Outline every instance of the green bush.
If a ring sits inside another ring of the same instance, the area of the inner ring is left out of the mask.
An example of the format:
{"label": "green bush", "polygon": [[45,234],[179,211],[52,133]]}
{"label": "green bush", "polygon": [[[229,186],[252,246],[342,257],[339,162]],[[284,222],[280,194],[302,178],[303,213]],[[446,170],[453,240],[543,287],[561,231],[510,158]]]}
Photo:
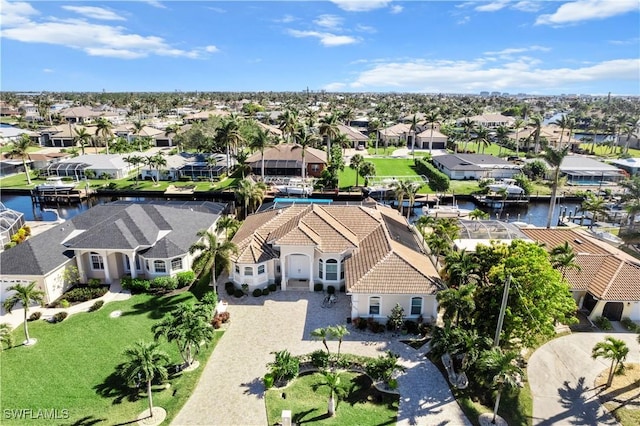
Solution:
{"label": "green bush", "polygon": [[98,310],[104,305],[104,301],[100,300],[98,300],[89,308],[89,312],[93,312]]}
{"label": "green bush", "polygon": [[231,289],[235,289],[235,286],[233,282],[229,281],[228,281],[226,282],[225,283],[225,288],[226,290]]}
{"label": "green bush", "polygon": [[275,361],[268,364],[274,377],[274,379],[280,382],[290,380],[297,376],[299,371],[299,358],[291,355],[288,349],[271,353],[275,355]]}
{"label": "green bush", "polygon": [[58,323],[63,321],[68,315],[68,313],[66,312],[58,312],[53,316],[52,321],[54,323]]}
{"label": "green bush", "polygon": [[238,298],[242,298],[240,297],[244,296],[244,292],[240,289],[235,289],[234,294],[235,297]]}
{"label": "green bush", "polygon": [[254,297],[260,297],[262,294],[262,290],[260,289],[254,289],[252,293]]}
{"label": "green bush", "polygon": [[268,296],[270,292],[271,291],[267,288],[263,288],[265,289],[262,289],[262,295],[264,296]]}
{"label": "green bush", "polygon": [[231,288],[226,288],[226,291],[229,296],[234,295],[236,290],[234,287],[229,287]]}
{"label": "green bush", "polygon": [[59,306],[62,308],[69,308],[70,306],[70,302],[66,299],[61,299],[59,302]]}
{"label": "green bush", "polygon": [[274,381],[274,376],[270,373],[266,373],[263,378],[264,385],[266,389],[271,389],[269,388],[273,387]]}
{"label": "green bush", "polygon": [[151,282],[150,287],[153,289],[160,289],[166,291],[170,291],[175,290],[178,286],[178,279],[174,277],[168,276],[160,276],[154,278]]}
{"label": "green bush", "polygon": [[609,331],[613,329],[612,325],[608,318],[607,318],[603,316],[600,316],[595,319],[594,323],[595,323],[597,327],[604,331]]}
{"label": "green bush", "polygon": [[314,286],[314,291],[316,292],[320,292],[324,290],[324,287],[322,283],[315,283]]}
{"label": "green bush", "polygon": [[405,369],[397,363],[399,356],[389,351],[387,351],[385,356],[380,356],[377,358],[366,363],[365,368],[366,373],[374,380],[377,381],[382,380],[388,383],[392,378],[393,373],[397,370],[402,371]]}
{"label": "green bush", "polygon": [[[99,287],[76,287],[72,289],[65,293],[61,299],[57,302],[53,303],[54,307],[59,306],[65,308],[69,306],[68,303],[73,303],[82,302],[101,297],[102,296],[107,293],[109,287],[103,286]],[[67,304],[65,307],[64,300]]]}
{"label": "green bush", "polygon": [[640,331],[640,326],[634,322],[628,317],[624,317],[623,319],[622,317],[621,323],[628,331],[636,333]]}
{"label": "green bush", "polygon": [[330,294],[335,294],[335,287],[331,285],[330,284],[327,288],[327,293]]}
{"label": "green bush", "polygon": [[323,369],[327,367],[329,363],[329,358],[327,352],[321,350],[317,350],[312,352],[310,356],[310,360],[313,366],[320,369]]}
{"label": "green bush", "polygon": [[183,287],[190,285],[195,279],[195,274],[193,271],[189,270],[190,271],[186,271],[180,272],[176,274],[176,278],[178,281],[178,287],[182,288]]}
{"label": "green bush", "polygon": [[212,306],[216,306],[218,302],[218,298],[217,294],[212,291],[207,291],[203,296],[201,300],[202,303],[205,304]]}
{"label": "green bush", "polygon": [[94,288],[102,286],[100,285],[102,284],[100,279],[98,278],[92,278],[88,280],[88,285],[90,288]]}
{"label": "green bush", "polygon": [[37,311],[35,312],[34,312],[29,316],[28,321],[36,321],[40,319],[43,312]]}
{"label": "green bush", "polygon": [[123,277],[121,281],[122,288],[130,291],[133,293],[141,293],[146,292],[150,289],[151,281],[139,278]]}
{"label": "green bush", "polygon": [[275,292],[277,289],[277,285],[274,283],[272,283],[268,285],[268,290],[271,292]]}
{"label": "green bush", "polygon": [[414,162],[418,173],[424,175],[428,178],[428,185],[433,191],[440,192],[444,192],[448,190],[450,185],[450,181],[447,175],[441,172],[426,159],[415,159]]}

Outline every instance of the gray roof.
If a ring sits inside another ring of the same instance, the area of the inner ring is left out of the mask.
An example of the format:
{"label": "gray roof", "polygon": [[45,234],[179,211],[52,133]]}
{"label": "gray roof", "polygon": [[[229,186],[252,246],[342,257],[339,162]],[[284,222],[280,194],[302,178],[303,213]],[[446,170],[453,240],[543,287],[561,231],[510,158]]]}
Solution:
{"label": "gray roof", "polygon": [[[119,202],[96,206],[81,214],[0,254],[0,262],[2,275],[44,275],[57,268],[74,256],[73,249],[109,249],[120,250],[143,249],[142,253],[147,257],[158,258],[168,258],[185,254],[191,245],[199,239],[196,232],[209,228],[219,217],[227,205],[221,203],[201,202],[182,202],[174,203],[161,201],[141,203]],[[70,236],[74,237],[66,241]]]}
{"label": "gray roof", "polygon": [[502,168],[515,165],[501,158],[490,155],[480,154],[448,154],[434,157],[434,161],[439,163],[450,170],[481,170],[494,167]]}

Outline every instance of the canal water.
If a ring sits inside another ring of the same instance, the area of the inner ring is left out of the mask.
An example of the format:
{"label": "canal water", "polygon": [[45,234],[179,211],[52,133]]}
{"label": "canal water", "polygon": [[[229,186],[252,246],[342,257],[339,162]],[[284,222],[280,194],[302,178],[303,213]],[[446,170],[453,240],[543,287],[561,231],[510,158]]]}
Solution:
{"label": "canal water", "polygon": [[[108,203],[117,200],[140,201],[152,199],[148,197],[112,197],[98,196],[85,200],[78,204],[66,205],[61,204],[57,205],[36,206],[32,204],[31,199],[28,195],[22,195],[0,194],[0,200],[7,207],[25,214],[25,220],[56,221],[56,213],[50,210],[55,209],[61,218],[68,219],[96,205]],[[490,214],[490,219],[506,220],[510,222],[517,221],[525,222],[537,226],[546,226],[549,203],[541,201],[532,202],[527,205],[507,208],[501,211],[475,205],[472,201],[457,201],[459,208],[472,210],[478,208]],[[558,217],[563,213],[568,216],[575,215],[579,209],[580,203],[564,203],[560,199],[556,206],[552,225],[557,224]],[[422,215],[422,209],[417,207],[413,209],[411,220],[415,220]]]}

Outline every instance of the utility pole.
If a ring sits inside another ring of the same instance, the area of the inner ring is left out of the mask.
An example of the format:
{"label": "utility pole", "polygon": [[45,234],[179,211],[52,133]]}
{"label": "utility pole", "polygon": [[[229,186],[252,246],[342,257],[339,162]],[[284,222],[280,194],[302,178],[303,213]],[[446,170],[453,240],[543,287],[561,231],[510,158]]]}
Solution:
{"label": "utility pole", "polygon": [[508,296],[510,287],[511,279],[511,275],[509,275],[506,280],[504,289],[500,311],[494,341],[494,346],[499,348],[499,341],[504,319],[505,312],[508,300]]}

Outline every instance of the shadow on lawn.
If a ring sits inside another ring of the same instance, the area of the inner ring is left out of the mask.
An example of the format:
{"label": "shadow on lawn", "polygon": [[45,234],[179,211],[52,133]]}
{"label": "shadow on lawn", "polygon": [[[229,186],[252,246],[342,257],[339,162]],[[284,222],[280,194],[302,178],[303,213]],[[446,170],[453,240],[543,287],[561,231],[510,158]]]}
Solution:
{"label": "shadow on lawn", "polygon": [[141,315],[145,314],[152,319],[160,319],[164,317],[166,313],[170,312],[179,304],[189,300],[193,297],[189,292],[183,292],[172,296],[161,295],[157,295],[144,302],[138,303],[133,305],[131,310],[126,311],[122,313],[122,316]]}
{"label": "shadow on lawn", "polygon": [[133,388],[126,385],[125,381],[118,372],[120,369],[120,365],[116,370],[106,378],[104,382],[95,386],[94,388],[97,394],[106,398],[113,398],[113,405],[121,404],[125,399],[130,402],[135,402],[140,398],[139,393],[139,388]]}
{"label": "shadow on lawn", "polygon": [[107,419],[103,419],[95,418],[92,416],[86,416],[71,424],[71,426],[91,426],[107,421]]}

